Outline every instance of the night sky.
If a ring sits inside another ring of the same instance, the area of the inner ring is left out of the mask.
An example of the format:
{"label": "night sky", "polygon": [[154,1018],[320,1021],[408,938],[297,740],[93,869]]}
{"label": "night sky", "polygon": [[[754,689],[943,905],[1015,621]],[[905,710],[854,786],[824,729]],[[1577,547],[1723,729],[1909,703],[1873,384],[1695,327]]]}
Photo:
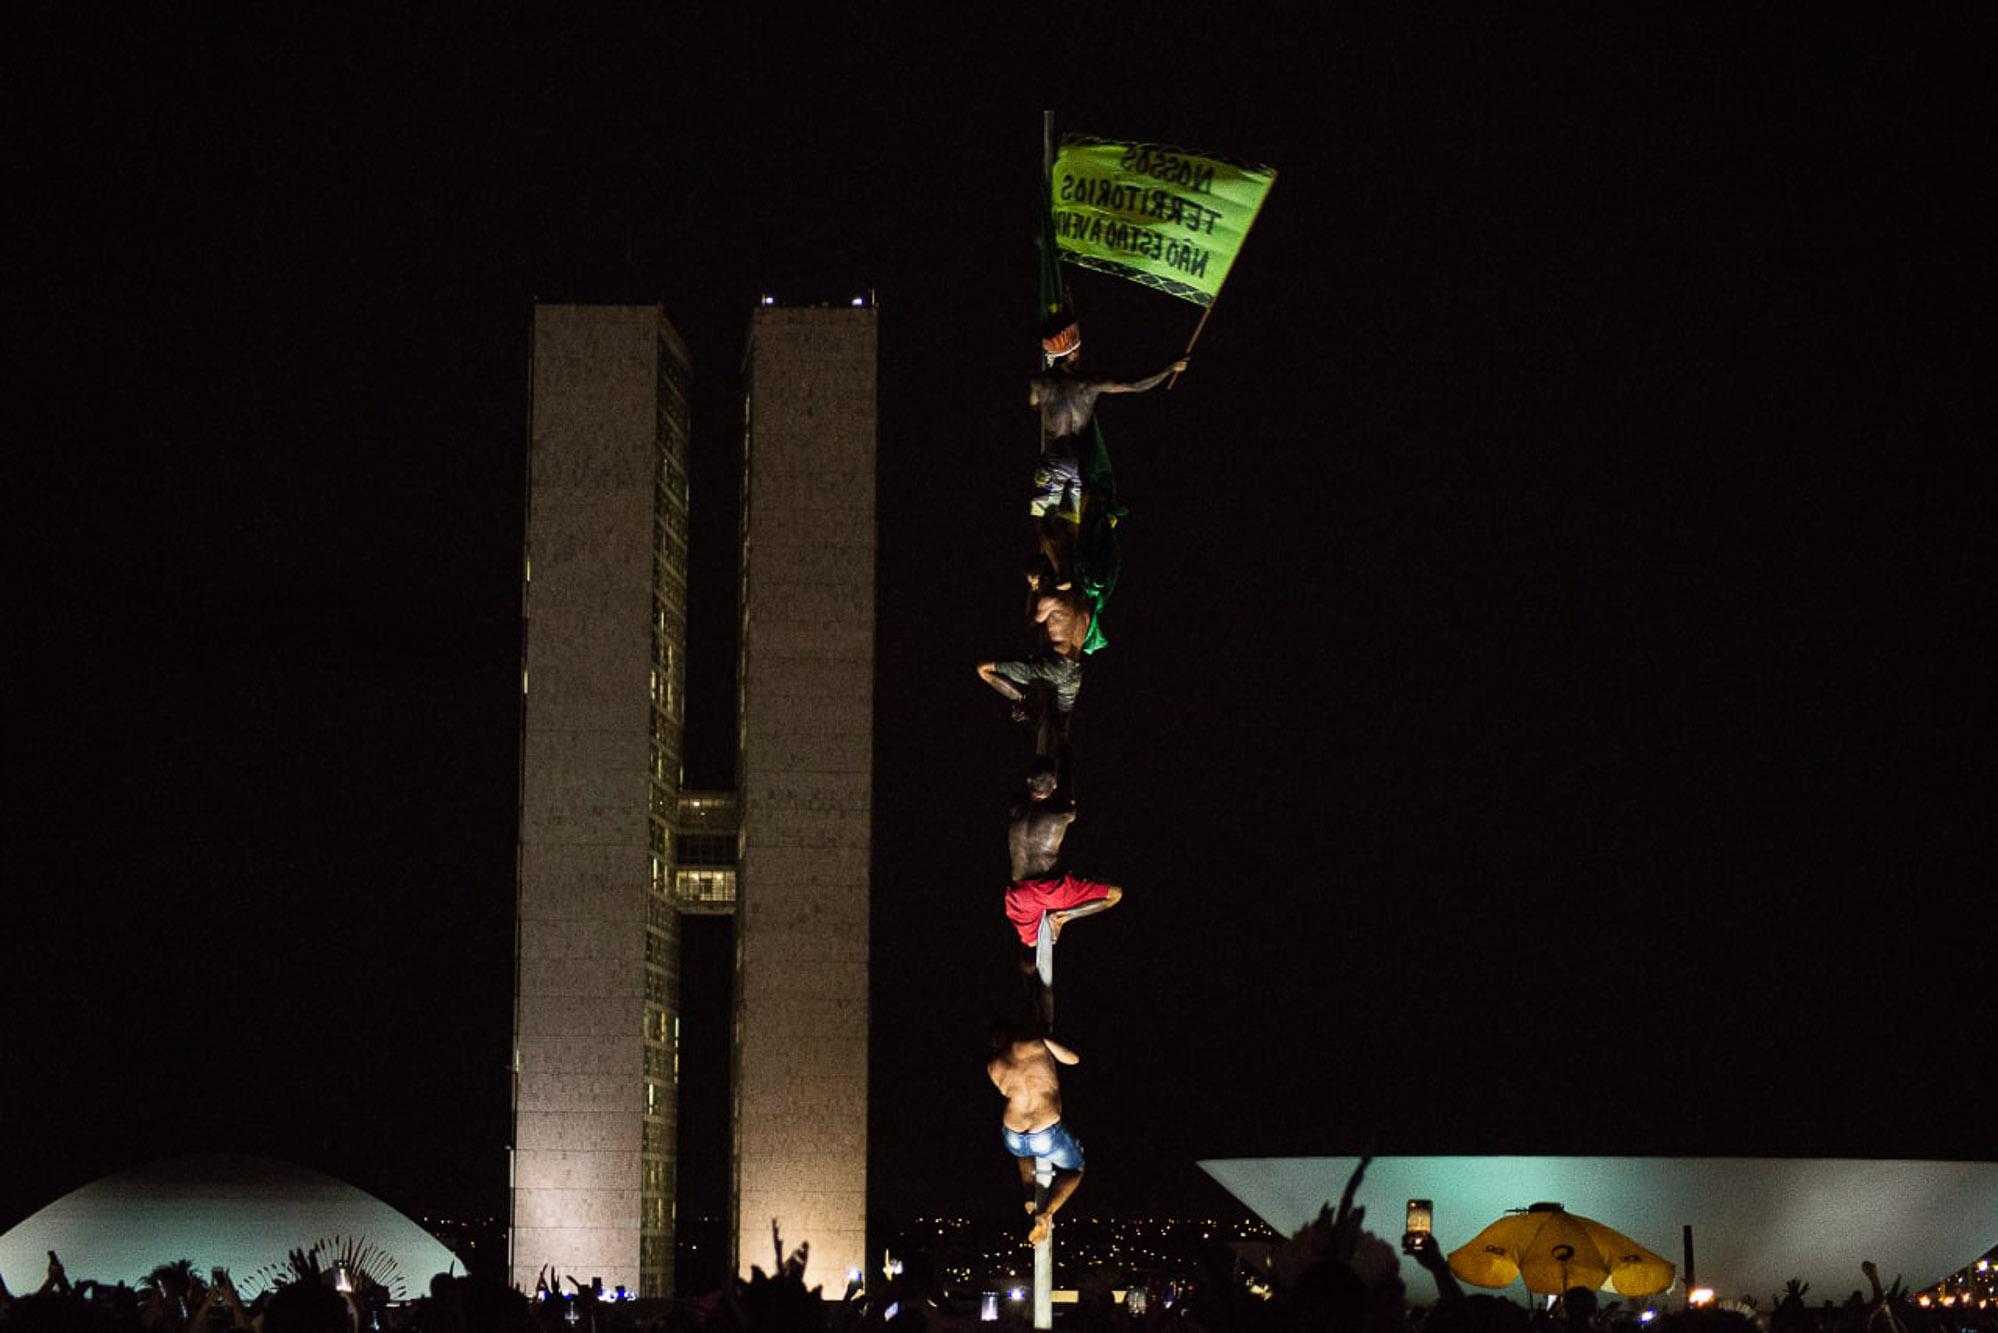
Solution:
{"label": "night sky", "polygon": [[[1987,528],[1988,240],[1972,238],[1989,148],[1967,130],[1978,35],[1876,12],[1352,16],[1224,30],[1152,17],[1122,32],[1044,10],[899,27],[832,7],[722,33],[673,17],[585,30],[453,26],[103,26],[19,33],[10,54],[9,447],[13,561],[0,1227],[107,1170],[194,1147],[264,1151],[333,1172],[414,1212],[504,1211],[528,337],[534,299],[664,303],[696,362],[692,785],[730,777],[736,368],[753,302],[880,301],[881,366],[871,1188],[877,1217],[1015,1209],[981,1048],[985,1023],[1018,999],[1001,891],[1005,806],[1029,747],[971,665],[1018,648],[1032,453],[1033,199],[1044,107],[1061,127],[1265,160],[1281,175],[1178,386],[1102,408],[1125,502],[1124,574],[1077,712],[1076,870],[1127,888],[1117,912],[1079,924],[1061,948],[1060,1032],[1084,1057],[1063,1086],[1091,1165],[1076,1206],[1158,1212],[1226,1201],[1191,1164],[1200,1157],[1376,1151],[1990,1156],[1990,940]],[[1197,307],[1087,273],[1075,285],[1094,370],[1147,375],[1185,347]]]}

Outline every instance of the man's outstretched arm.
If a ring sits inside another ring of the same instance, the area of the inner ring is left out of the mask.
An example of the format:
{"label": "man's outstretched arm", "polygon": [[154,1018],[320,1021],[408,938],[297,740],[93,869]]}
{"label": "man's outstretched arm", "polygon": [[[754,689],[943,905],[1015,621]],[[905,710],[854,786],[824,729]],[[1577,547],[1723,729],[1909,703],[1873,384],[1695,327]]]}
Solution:
{"label": "man's outstretched arm", "polygon": [[1051,1055],[1057,1062],[1068,1065],[1075,1065],[1079,1063],[1079,1057],[1072,1049],[1057,1041],[1051,1036],[1044,1036],[1040,1039]]}
{"label": "man's outstretched arm", "polygon": [[1024,695],[1020,688],[997,673],[997,662],[980,663],[976,668],[977,673],[984,682],[1007,699],[1017,703],[1024,699]]}
{"label": "man's outstretched arm", "polygon": [[1101,382],[1098,387],[1102,393],[1137,393],[1149,391],[1174,374],[1184,372],[1188,364],[1187,358],[1180,357],[1159,373],[1134,382],[1121,382],[1111,381]]}

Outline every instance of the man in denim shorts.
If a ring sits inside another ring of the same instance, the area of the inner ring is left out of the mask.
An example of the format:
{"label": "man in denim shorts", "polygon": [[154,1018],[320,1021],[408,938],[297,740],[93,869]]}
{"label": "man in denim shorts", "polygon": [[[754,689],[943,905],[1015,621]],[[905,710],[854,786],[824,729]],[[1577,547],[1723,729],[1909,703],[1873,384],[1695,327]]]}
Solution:
{"label": "man in denim shorts", "polygon": [[[1002,1118],[1004,1143],[1018,1163],[1031,1221],[1026,1243],[1036,1246],[1048,1237],[1054,1215],[1073,1194],[1083,1174],[1084,1160],[1082,1147],[1063,1122],[1057,1064],[1076,1065],[1080,1057],[1036,1027],[1022,1028],[1001,1021],[991,1026],[988,1074],[1007,1102]],[[1054,1177],[1043,1199],[1036,1200],[1036,1158],[1047,1160],[1054,1169]]]}

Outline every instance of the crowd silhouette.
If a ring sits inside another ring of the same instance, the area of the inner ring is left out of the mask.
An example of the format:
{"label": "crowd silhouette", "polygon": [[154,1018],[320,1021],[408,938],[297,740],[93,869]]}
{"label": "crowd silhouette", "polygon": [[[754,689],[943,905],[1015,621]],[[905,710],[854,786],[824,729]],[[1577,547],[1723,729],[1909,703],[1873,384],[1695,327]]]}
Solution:
{"label": "crowd silhouette", "polygon": [[[1120,1333],[1593,1333],[1998,1333],[1998,1309],[1922,1304],[1899,1280],[1883,1285],[1872,1262],[1854,1265],[1867,1281],[1842,1300],[1809,1301],[1810,1287],[1794,1280],[1764,1300],[1745,1294],[1716,1306],[1671,1308],[1609,1300],[1580,1287],[1536,1309],[1495,1294],[1464,1294],[1431,1236],[1406,1255],[1369,1231],[1348,1198],[1278,1245],[1214,1241],[1176,1270],[1138,1275],[1105,1266],[1081,1275],[1076,1305],[1063,1311],[1062,1327]],[[1027,1326],[1024,1313],[1005,1305],[990,1319],[976,1296],[948,1289],[920,1254],[886,1283],[833,1296],[804,1282],[809,1245],[786,1251],[774,1227],[772,1263],[699,1298],[619,1302],[574,1279],[551,1275],[533,1296],[492,1278],[438,1274],[420,1299],[394,1304],[365,1275],[322,1266],[314,1252],[292,1252],[287,1279],[245,1300],[222,1269],[203,1275],[186,1259],[162,1264],[136,1285],[72,1278],[53,1252],[39,1287],[15,1291],[0,1279],[0,1333],[633,1333],[868,1333],[873,1330],[961,1333]]]}

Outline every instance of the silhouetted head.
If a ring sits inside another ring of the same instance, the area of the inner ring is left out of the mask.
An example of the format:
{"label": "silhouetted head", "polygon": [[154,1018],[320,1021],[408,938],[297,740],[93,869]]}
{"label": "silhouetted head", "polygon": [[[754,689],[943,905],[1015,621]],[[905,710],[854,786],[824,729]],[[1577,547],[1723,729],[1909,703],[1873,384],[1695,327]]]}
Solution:
{"label": "silhouetted head", "polygon": [[1439,1301],[1424,1324],[1425,1333],[1532,1333],[1534,1321],[1523,1308],[1508,1299],[1481,1293],[1454,1300]]}
{"label": "silhouetted head", "polygon": [[1058,766],[1051,758],[1039,758],[1029,772],[1026,783],[1029,792],[1036,800],[1045,799],[1053,794],[1059,782]]}
{"label": "silhouetted head", "polygon": [[274,1294],[265,1309],[263,1327],[266,1333],[349,1333],[351,1325],[347,1303],[335,1290],[316,1281],[303,1279],[289,1283]]}
{"label": "silhouetted head", "polygon": [[1028,1019],[994,1019],[989,1026],[987,1034],[988,1054],[994,1058],[1007,1054],[1015,1043],[1036,1041],[1044,1035],[1044,1030],[1038,1022]]}

